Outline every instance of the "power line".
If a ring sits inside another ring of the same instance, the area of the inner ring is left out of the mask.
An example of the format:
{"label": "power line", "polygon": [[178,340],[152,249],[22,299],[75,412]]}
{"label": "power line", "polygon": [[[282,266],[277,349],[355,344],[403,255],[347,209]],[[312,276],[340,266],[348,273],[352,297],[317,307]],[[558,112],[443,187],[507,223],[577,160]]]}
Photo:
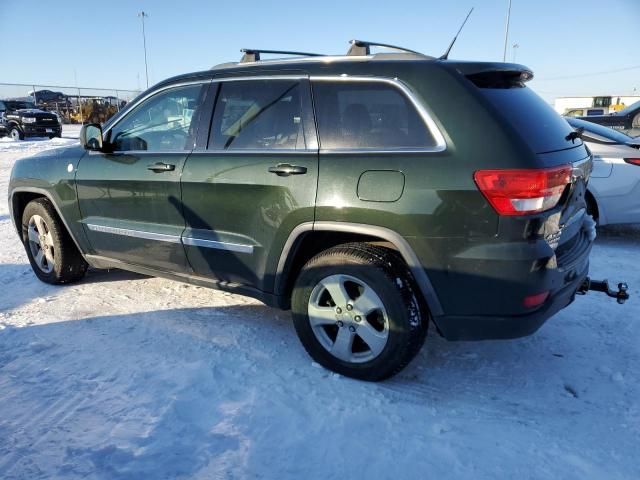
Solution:
{"label": "power line", "polygon": [[561,76],[555,77],[549,77],[535,80],[542,81],[560,80],[567,79],[583,78],[586,77],[604,75],[616,73],[638,69],[640,69],[640,65],[635,65],[637,66],[632,66],[609,70],[589,73],[585,73],[572,75]]}

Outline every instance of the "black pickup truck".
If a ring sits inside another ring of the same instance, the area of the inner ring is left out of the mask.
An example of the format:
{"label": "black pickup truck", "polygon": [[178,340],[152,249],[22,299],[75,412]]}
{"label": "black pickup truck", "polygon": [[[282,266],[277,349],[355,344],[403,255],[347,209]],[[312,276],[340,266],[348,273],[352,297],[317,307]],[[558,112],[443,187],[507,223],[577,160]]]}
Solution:
{"label": "black pickup truck", "polygon": [[27,137],[61,137],[62,127],[57,116],[53,113],[45,111],[36,107],[32,102],[21,100],[0,100],[0,136],[7,135],[11,136],[15,140],[22,140]]}
{"label": "black pickup truck", "polygon": [[580,117],[580,119],[605,126],[616,130],[620,130],[632,136],[640,135],[640,101],[638,101],[617,112],[606,115],[595,115]]}

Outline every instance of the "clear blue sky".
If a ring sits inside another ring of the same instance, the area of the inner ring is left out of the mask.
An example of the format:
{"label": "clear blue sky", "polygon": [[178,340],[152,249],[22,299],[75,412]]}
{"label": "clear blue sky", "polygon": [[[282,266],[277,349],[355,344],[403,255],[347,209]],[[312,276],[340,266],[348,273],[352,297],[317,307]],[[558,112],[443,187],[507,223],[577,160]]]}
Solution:
{"label": "clear blue sky", "polygon": [[[133,88],[145,86],[141,25],[137,13],[143,9],[150,14],[146,24],[150,85],[175,74],[210,68],[213,64],[240,59],[240,47],[256,47],[337,53],[347,52],[349,38],[360,38],[398,44],[433,55],[442,54],[471,5],[475,10],[453,50],[452,58],[487,60],[502,60],[507,0],[463,0],[452,2],[429,0],[355,2],[328,0],[309,2],[286,0],[255,1],[135,0],[86,1],[0,0],[0,34],[4,40],[0,53],[0,82],[9,82],[75,85],[74,70],[79,85],[88,87]],[[536,78],[530,85],[548,100],[560,95],[597,94],[631,94],[635,87],[640,94],[640,0],[513,0],[508,60],[512,58],[512,43],[519,43],[516,60],[533,68]],[[586,74],[629,68],[637,68],[595,75]],[[557,77],[578,76],[568,79]]]}

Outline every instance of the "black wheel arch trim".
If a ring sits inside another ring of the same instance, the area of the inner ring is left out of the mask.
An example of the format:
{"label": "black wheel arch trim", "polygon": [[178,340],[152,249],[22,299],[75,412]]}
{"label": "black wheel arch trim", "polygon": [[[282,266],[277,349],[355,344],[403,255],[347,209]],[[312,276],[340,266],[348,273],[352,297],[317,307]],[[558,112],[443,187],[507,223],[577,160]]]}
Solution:
{"label": "black wheel arch trim", "polygon": [[58,216],[61,220],[67,232],[72,239],[78,250],[83,257],[85,256],[85,252],[84,252],[71,229],[52,196],[47,190],[35,187],[17,187],[11,190],[9,205],[9,213],[17,232],[22,240],[21,220],[18,218],[13,210],[14,204],[14,195],[17,193],[32,193],[41,195],[47,199],[53,206]]}
{"label": "black wheel arch trim", "polygon": [[299,239],[305,233],[312,231],[361,234],[380,238],[393,244],[407,264],[430,310],[432,316],[442,316],[444,313],[435,290],[426,272],[420,263],[415,253],[407,241],[398,233],[385,227],[346,222],[322,221],[306,222],[299,225],[292,230],[282,250],[277,266],[274,289],[276,295],[284,294],[286,279],[285,270],[289,261],[295,254]]}

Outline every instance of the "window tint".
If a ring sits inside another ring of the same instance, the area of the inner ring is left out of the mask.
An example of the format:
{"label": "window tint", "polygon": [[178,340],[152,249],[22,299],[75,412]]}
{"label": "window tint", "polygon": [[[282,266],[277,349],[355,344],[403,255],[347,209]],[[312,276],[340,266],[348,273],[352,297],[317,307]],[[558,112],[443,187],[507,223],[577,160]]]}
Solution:
{"label": "window tint", "polygon": [[127,114],[110,132],[109,141],[115,151],[147,150],[152,151],[181,150],[192,149],[194,144],[197,121],[193,121],[197,107],[201,105],[208,84],[196,84],[167,90],[150,97]]}
{"label": "window tint", "polygon": [[304,140],[299,82],[284,80],[269,80],[265,81],[252,81],[222,82],[216,103],[209,145],[209,149],[305,149]]}
{"label": "window tint", "polygon": [[315,105],[322,149],[374,149],[419,148],[434,146],[436,143],[416,109],[401,91],[391,85],[374,82],[318,82],[313,85]]}

